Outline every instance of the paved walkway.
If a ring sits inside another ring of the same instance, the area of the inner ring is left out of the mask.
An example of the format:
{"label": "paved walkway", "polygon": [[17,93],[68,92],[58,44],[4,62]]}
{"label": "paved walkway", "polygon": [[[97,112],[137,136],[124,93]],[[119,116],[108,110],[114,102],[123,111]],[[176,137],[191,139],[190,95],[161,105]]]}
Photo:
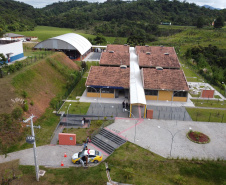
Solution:
{"label": "paved walkway", "polygon": [[[71,162],[71,158],[73,154],[81,151],[83,147],[84,146],[79,146],[59,145],[55,145],[57,146],[51,145],[45,145],[43,146],[37,147],[37,160],[38,164],[43,166],[50,167],[61,167],[61,162],[63,162],[64,166],[67,167],[71,166],[76,167],[81,167],[81,165],[74,164]],[[22,150],[17,152],[9,153],[7,157],[5,159],[5,156],[1,155],[0,158],[0,163],[7,162],[13,160],[20,159],[20,164],[23,165],[34,165],[34,159],[33,148],[29,148],[31,149]],[[87,144],[89,149],[94,149],[99,150],[91,144]],[[106,159],[108,155],[103,154],[103,160],[105,160]],[[96,164],[91,163],[89,166],[95,166]],[[63,157],[66,152],[67,157]]]}
{"label": "paved walkway", "polygon": [[95,61],[99,62],[100,61],[101,53],[102,52],[91,52],[85,57],[86,58],[82,60],[86,62],[89,61]]}
{"label": "paved walkway", "polygon": [[[106,128],[131,142],[136,144],[151,151],[164,157],[184,158],[193,159],[191,158],[210,159],[226,159],[226,124],[218,123],[183,121],[175,121],[153,120],[144,119],[122,118],[116,118],[115,122]],[[58,145],[54,146],[48,145],[37,147],[38,164],[49,167],[61,167],[61,161],[63,162],[65,167],[73,166],[78,167],[81,165],[76,165],[71,162],[71,157],[73,154],[82,150],[82,146],[72,146]],[[9,153],[7,158],[0,156],[0,163],[6,162],[11,160],[20,159],[20,165],[34,165],[33,148],[15,152]],[[211,142],[207,144],[200,144],[194,143],[187,139],[186,134],[189,130],[189,126],[193,130],[202,132],[210,137]],[[87,148],[101,150],[90,143]],[[105,159],[109,156],[103,152]],[[66,159],[64,156],[65,152],[67,155]],[[90,166],[94,166],[94,164],[90,164]]]}
{"label": "paved walkway", "polygon": [[[218,123],[201,122],[183,121],[171,121],[159,120],[137,119],[131,119],[117,118],[115,122],[107,127],[109,129],[116,133],[120,136],[127,138],[127,140],[151,151],[160,155],[164,157],[170,157],[177,158],[177,157],[190,159],[194,158],[207,159],[226,159],[226,124]],[[189,127],[191,127],[193,131],[198,131],[210,136],[211,142],[207,144],[199,144],[192,142],[186,137],[186,133],[189,131]],[[157,127],[160,126],[160,128]]]}

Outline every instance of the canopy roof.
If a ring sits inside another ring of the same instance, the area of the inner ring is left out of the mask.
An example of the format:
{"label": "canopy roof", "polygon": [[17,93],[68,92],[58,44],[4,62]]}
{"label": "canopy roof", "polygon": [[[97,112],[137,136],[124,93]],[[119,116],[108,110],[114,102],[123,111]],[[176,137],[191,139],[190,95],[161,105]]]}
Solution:
{"label": "canopy roof", "polygon": [[38,49],[41,48],[50,49],[69,50],[78,50],[81,55],[82,55],[88,51],[91,47],[92,45],[87,39],[80,35],[73,33],[69,33],[67,34],[66,34],[51,38],[41,42],[37,44],[34,48]]}
{"label": "canopy roof", "polygon": [[130,104],[139,104],[146,105],[146,99],[143,86],[142,80],[140,72],[140,70],[138,62],[137,56],[135,53],[135,49],[132,47],[130,47]]}

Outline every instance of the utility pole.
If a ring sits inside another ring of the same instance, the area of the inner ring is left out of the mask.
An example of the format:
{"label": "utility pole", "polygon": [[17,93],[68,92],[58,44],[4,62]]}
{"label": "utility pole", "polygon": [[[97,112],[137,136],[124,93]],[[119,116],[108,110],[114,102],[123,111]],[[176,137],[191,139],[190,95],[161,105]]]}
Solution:
{"label": "utility pole", "polygon": [[28,125],[26,126],[28,127],[30,126],[31,128],[31,132],[32,136],[28,136],[26,139],[26,142],[32,144],[33,144],[34,159],[35,165],[36,176],[36,180],[39,181],[39,166],[37,162],[36,146],[35,136],[34,131],[34,127],[37,128],[41,129],[40,128],[42,127],[38,126],[33,126],[33,119],[35,116],[34,117],[32,113],[32,116],[31,116],[27,119],[22,122],[27,123],[29,121],[30,121],[30,125]]}

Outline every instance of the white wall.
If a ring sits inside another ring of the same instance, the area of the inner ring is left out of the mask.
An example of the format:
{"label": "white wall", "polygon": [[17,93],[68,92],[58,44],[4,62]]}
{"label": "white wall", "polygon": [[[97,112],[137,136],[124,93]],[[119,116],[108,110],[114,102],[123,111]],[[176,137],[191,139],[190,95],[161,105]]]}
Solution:
{"label": "white wall", "polygon": [[13,53],[10,57],[18,55],[23,53],[23,46],[22,41],[19,41],[17,42],[6,44],[1,45],[0,43],[0,53],[2,53],[6,56],[4,57],[8,57],[5,55],[8,53]]}

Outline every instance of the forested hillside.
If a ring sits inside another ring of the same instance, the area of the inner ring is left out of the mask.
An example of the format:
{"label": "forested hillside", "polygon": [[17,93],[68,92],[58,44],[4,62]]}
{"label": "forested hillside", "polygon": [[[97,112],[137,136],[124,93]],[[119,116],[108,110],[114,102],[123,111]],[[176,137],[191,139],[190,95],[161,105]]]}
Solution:
{"label": "forested hillside", "polygon": [[[102,3],[89,3],[80,1],[76,1],[72,1],[55,3],[44,8],[41,17],[38,18],[37,23],[43,25],[74,28],[79,29],[83,29],[95,25],[95,31],[110,35],[120,34],[117,36],[125,36],[120,32],[134,31],[130,29],[132,27],[139,32],[141,30],[145,31],[149,29],[148,26],[154,24],[160,24],[160,22],[170,22],[174,25],[187,25],[193,26],[197,24],[197,18],[202,17],[205,25],[210,25],[216,17],[221,16],[226,17],[226,12],[222,10],[213,10],[198,6],[193,3],[191,4],[185,1],[181,2],[176,0],[172,1],[166,0],[159,0],[155,1],[151,0],[127,1],[109,1]],[[140,23],[139,24],[137,29],[137,25],[132,25]]]}
{"label": "forested hillside", "polygon": [[36,16],[36,10],[31,6],[24,3],[18,2],[11,0],[0,0],[0,35],[1,37],[1,33],[11,31],[22,31],[33,30],[36,24],[34,19]]}
{"label": "forested hillside", "polygon": [[[196,26],[198,18],[202,18],[202,25],[211,25],[214,19],[220,16],[226,21],[226,9],[222,10],[213,10],[203,7],[199,7],[193,3],[183,2],[176,0],[171,1],[167,0],[155,0],[121,1],[122,0],[113,1],[109,1],[102,3],[90,3],[86,1],[82,1],[70,0],[72,1],[54,3],[41,9],[35,9],[31,6],[10,0],[0,0],[0,30],[11,31],[29,30],[34,28],[35,24],[49,26],[82,29],[91,29],[95,34],[100,33],[109,36],[116,36],[127,37],[133,35],[147,36],[147,34],[156,35],[161,34],[155,25],[157,25],[163,22],[170,22],[174,25]],[[152,37],[147,39],[152,41]]]}

